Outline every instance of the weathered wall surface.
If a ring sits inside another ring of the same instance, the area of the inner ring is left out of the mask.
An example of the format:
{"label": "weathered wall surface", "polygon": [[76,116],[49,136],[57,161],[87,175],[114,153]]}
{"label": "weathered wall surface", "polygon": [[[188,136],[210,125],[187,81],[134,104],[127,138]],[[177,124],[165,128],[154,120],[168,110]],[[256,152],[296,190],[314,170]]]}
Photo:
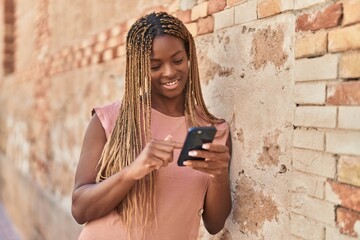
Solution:
{"label": "weathered wall surface", "polygon": [[[205,97],[210,109],[229,120],[233,119],[232,128],[233,144],[234,148],[231,169],[231,176],[234,193],[233,197],[234,201],[233,212],[226,227],[233,239],[247,236],[248,239],[258,239],[267,236],[272,236],[276,239],[289,239],[290,231],[289,213],[288,208],[290,199],[289,192],[290,174],[285,170],[291,167],[291,161],[290,153],[292,125],[291,126],[293,104],[291,100],[293,88],[291,59],[293,55],[290,48],[292,44],[294,23],[288,25],[288,21],[294,22],[294,17],[288,14],[283,14],[269,20],[256,21],[234,24],[227,27],[215,30],[214,34],[208,34],[197,38],[200,61],[205,63],[201,68]],[[215,24],[226,17],[215,14]],[[228,9],[228,17],[232,17],[236,8]]]}
{"label": "weathered wall surface", "polygon": [[[233,210],[223,231],[216,236],[210,236],[202,228],[199,239],[354,239],[360,236],[360,124],[360,5],[358,0],[189,0],[125,1],[111,0],[100,3],[94,0],[88,1],[16,0],[16,32],[15,73],[4,75],[0,81],[0,102],[3,110],[0,114],[0,199],[26,239],[75,239],[81,228],[73,220],[70,213],[70,197],[82,139],[92,108],[121,98],[124,74],[124,41],[128,29],[135,19],[147,12],[159,10],[169,11],[184,21],[196,40],[204,98],[213,113],[230,121],[233,144],[233,156],[231,166],[231,179],[233,198]],[[0,15],[5,13],[4,4],[0,4]],[[0,41],[0,50],[9,43]],[[4,60],[4,50],[1,50],[0,60]],[[4,34],[4,27],[0,25],[0,32]]]}
{"label": "weathered wall surface", "polygon": [[293,175],[291,213],[291,234],[307,239],[351,239],[360,237],[360,187],[359,183],[360,175],[360,120],[360,81],[360,1],[346,0],[344,1],[321,1],[316,5],[300,1],[294,3],[296,8],[305,8],[296,13],[296,26],[294,74],[295,87],[294,92],[294,101],[296,105],[293,122],[294,127],[292,160],[293,164]]}

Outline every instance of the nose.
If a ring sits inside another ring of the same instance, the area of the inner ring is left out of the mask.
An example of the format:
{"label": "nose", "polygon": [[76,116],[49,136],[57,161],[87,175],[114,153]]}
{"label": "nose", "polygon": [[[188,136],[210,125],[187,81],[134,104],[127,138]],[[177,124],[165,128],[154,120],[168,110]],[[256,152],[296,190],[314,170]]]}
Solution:
{"label": "nose", "polygon": [[165,64],[164,67],[163,76],[166,77],[170,78],[174,76],[176,73],[175,67],[170,63],[169,64]]}

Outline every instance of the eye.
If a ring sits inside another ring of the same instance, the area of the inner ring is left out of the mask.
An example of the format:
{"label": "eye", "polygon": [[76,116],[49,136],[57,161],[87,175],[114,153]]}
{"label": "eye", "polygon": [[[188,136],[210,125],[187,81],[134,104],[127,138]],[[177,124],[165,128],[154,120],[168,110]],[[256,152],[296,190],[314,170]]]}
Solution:
{"label": "eye", "polygon": [[183,58],[181,59],[174,60],[174,63],[177,64],[181,64],[183,62]]}
{"label": "eye", "polygon": [[151,66],[151,70],[154,71],[158,70],[159,68],[160,70],[160,65],[156,65],[158,66]]}

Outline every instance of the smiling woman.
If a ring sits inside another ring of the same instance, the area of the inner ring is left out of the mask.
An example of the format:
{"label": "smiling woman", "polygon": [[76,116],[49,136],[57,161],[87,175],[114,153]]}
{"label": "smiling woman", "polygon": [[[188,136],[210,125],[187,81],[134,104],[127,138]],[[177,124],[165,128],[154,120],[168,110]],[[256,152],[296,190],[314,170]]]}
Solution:
{"label": "smiling woman", "polygon": [[[76,173],[72,202],[72,214],[78,223],[86,223],[79,239],[180,239],[197,239],[201,216],[207,230],[214,235],[222,229],[231,209],[231,200],[229,178],[229,165],[231,148],[228,124],[209,113],[205,105],[201,92],[194,39],[180,20],[164,12],[148,14],[135,22],[128,33],[126,47],[127,53],[124,97],[122,101],[95,108],[86,132]],[[204,150],[191,151],[198,157],[206,161],[186,160],[183,167],[179,167],[176,163],[189,127],[213,125],[218,129],[214,141],[203,146]]]}
{"label": "smiling woman", "polygon": [[[183,93],[187,83],[189,74],[188,65],[188,59],[183,41],[176,37],[169,35],[162,35],[154,39],[153,44],[151,58],[151,89],[152,93],[151,97],[152,107],[170,116],[180,116],[184,115],[184,108],[185,96]],[[180,107],[173,107],[170,105],[176,105]],[[176,112],[168,112],[172,110],[176,110]]]}

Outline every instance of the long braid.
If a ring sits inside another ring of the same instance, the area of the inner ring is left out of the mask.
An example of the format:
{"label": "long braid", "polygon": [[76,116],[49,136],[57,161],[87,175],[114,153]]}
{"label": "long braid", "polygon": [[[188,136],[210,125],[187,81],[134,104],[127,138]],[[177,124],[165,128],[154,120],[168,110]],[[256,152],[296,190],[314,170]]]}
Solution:
{"label": "long braid", "polygon": [[[194,40],[190,33],[180,20],[164,12],[152,13],[141,18],[134,23],[127,36],[126,47],[126,58],[125,91],[118,117],[114,128],[108,142],[105,146],[99,164],[99,171],[97,175],[96,181],[99,182],[104,180],[132,163],[140,153],[145,145],[151,138],[151,80],[150,57],[154,38],[163,34],[167,34],[183,39],[190,63],[189,79],[186,87],[185,114],[189,126],[200,125],[199,116],[204,120],[212,123],[223,122],[209,113],[205,106],[201,91],[195,45]],[[122,216],[126,226],[130,229],[136,216],[136,223],[142,224],[144,232],[156,218],[156,172],[155,170],[142,179],[138,180],[128,194],[119,204],[117,208],[119,215]]]}

